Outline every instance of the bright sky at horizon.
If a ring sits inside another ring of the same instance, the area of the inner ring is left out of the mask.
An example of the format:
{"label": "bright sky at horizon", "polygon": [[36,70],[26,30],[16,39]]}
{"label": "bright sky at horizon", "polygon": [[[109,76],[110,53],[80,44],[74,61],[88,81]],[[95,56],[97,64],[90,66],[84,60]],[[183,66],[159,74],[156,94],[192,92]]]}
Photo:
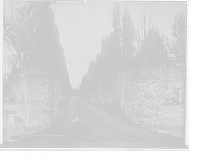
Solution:
{"label": "bright sky at horizon", "polygon": [[[58,28],[60,36],[60,40],[65,52],[67,60],[68,68],[69,75],[72,88],[78,88],[85,73],[86,73],[91,59],[95,59],[96,55],[100,52],[101,48],[101,40],[112,31],[112,26],[111,24],[112,18],[111,14],[115,3],[97,2],[90,2],[86,3],[80,2],[56,2],[55,6],[55,15],[56,17],[55,22]],[[151,8],[151,13],[152,13],[154,22],[161,33],[171,38],[172,34],[172,25],[174,18],[174,16],[181,12],[186,12],[186,2],[152,2],[147,4],[147,8]],[[144,2],[123,2],[121,6],[122,10],[125,3],[133,18],[135,24],[141,25],[141,12],[144,8]]]}

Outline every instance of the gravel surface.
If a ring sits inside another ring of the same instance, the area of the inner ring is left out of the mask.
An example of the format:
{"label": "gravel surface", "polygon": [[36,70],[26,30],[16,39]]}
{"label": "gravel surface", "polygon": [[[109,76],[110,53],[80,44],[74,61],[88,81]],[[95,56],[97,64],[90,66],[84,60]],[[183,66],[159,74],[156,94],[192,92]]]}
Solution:
{"label": "gravel surface", "polygon": [[7,143],[2,147],[21,148],[185,148],[186,146],[183,138],[175,137],[164,134],[158,133],[147,129],[141,128],[134,124],[117,112],[113,113],[109,107],[104,107],[93,104],[83,100],[77,97],[72,97],[71,101],[66,107],[66,111],[63,111],[49,128],[34,134],[22,137],[21,140],[14,142]]}

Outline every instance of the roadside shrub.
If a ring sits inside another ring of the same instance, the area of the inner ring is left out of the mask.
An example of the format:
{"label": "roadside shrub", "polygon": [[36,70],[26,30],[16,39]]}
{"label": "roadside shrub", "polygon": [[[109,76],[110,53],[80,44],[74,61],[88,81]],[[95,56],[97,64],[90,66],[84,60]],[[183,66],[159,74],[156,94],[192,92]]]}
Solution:
{"label": "roadside shrub", "polygon": [[159,115],[160,115],[160,119],[164,121],[163,122],[169,123],[184,124],[185,120],[185,106],[183,104],[179,104],[167,103],[169,104],[161,105],[159,106],[160,110]]}
{"label": "roadside shrub", "polygon": [[126,92],[126,96],[125,96],[127,100],[132,100],[134,101],[133,112],[132,111],[134,118],[135,122],[140,123],[157,123],[161,122],[160,119],[161,114],[165,117],[164,113],[161,113],[161,110],[159,106],[163,101],[162,99],[165,94],[165,93],[168,88],[166,84],[161,80],[160,79],[153,76],[146,76],[138,79],[133,80],[132,83],[132,89]]}
{"label": "roadside shrub", "polygon": [[3,100],[6,101],[10,101],[11,99],[11,94],[12,92],[9,86],[8,87],[8,82],[4,82],[3,85]]}
{"label": "roadside shrub", "polygon": [[136,123],[149,123],[153,124],[157,123],[176,124],[184,124],[185,118],[185,109],[183,105],[171,105],[173,104],[165,105],[161,105],[149,103],[146,101],[139,99],[134,101],[135,103],[133,109],[134,119]]}
{"label": "roadside shrub", "polygon": [[20,74],[16,67],[13,67],[8,79],[9,81],[8,80],[8,85],[10,89],[12,92],[13,97],[14,101],[22,101],[23,95],[23,91],[22,86],[23,86]]}
{"label": "roadside shrub", "polygon": [[3,100],[8,101],[10,101],[12,97],[11,98],[11,94],[7,93],[4,93],[3,96]]}
{"label": "roadside shrub", "polygon": [[31,75],[33,76],[29,76],[26,78],[26,82],[28,89],[29,93],[28,94],[28,100],[31,101],[35,101],[39,100],[45,102],[49,101],[53,102],[54,98],[54,80],[51,76],[47,75]]}
{"label": "roadside shrub", "polygon": [[153,76],[144,76],[146,77],[141,77],[137,79],[134,79],[131,84],[131,88],[125,92],[125,99],[128,100],[134,100],[138,98],[145,100],[151,100],[155,102],[157,101],[157,102],[161,101],[161,97],[165,92],[168,88],[167,84],[160,79]]}
{"label": "roadside shrub", "polygon": [[54,120],[55,105],[54,102],[54,80],[51,76],[47,75],[32,75],[34,76],[29,76],[26,78],[26,82],[28,89],[28,97],[27,101],[29,120],[29,124],[32,125],[39,125],[43,124],[46,125],[51,124]]}
{"label": "roadside shrub", "polygon": [[146,100],[146,101],[141,99],[137,99],[136,101],[135,99],[135,106],[133,112],[134,110],[133,114],[134,112],[135,119],[137,123],[157,123],[159,118],[159,108],[154,102],[150,100]]}
{"label": "roadside shrub", "polygon": [[170,102],[166,100],[166,92],[168,88],[165,83],[157,78],[148,76],[146,77],[142,77],[133,81],[132,86],[125,94],[126,103],[125,112],[125,116],[130,119],[135,123],[143,127],[156,131],[163,133],[167,133],[171,135],[182,137],[184,136],[185,109],[185,105],[180,103]]}

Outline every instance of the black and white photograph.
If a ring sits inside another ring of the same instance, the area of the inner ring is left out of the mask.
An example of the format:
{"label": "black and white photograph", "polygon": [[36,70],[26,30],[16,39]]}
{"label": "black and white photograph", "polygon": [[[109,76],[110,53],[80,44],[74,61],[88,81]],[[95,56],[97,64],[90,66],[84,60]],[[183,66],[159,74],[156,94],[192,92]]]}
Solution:
{"label": "black and white photograph", "polygon": [[1,79],[2,83],[2,105],[0,113],[1,124],[0,149],[63,149],[67,150],[74,149],[83,150],[108,149],[112,150],[119,149],[127,150],[138,149],[179,149],[187,150],[189,146],[187,142],[188,136],[188,68],[187,64],[188,56],[187,43],[188,39],[187,30],[187,1],[129,1],[67,0],[46,0],[41,1],[21,0],[3,0],[3,23]]}

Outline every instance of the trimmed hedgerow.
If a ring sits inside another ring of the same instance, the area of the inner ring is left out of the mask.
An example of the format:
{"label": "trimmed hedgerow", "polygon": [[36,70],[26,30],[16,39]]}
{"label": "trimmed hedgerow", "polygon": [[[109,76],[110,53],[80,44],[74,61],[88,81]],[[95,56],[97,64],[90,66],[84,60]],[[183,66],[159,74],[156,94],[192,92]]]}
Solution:
{"label": "trimmed hedgerow", "polygon": [[[133,100],[132,111],[133,112],[128,112],[133,114],[125,114],[133,118],[134,122],[139,123],[153,123],[151,124],[160,123],[183,123],[184,119],[185,113],[183,105],[177,105],[167,104],[167,105],[163,103],[161,97],[165,96],[165,92],[168,88],[166,84],[161,80],[153,76],[145,76],[147,77],[142,77],[133,81],[132,83],[132,87],[133,88],[128,91],[127,91],[125,96],[127,101]],[[128,106],[125,111],[129,109]]]}
{"label": "trimmed hedgerow", "polygon": [[51,76],[47,75],[32,75],[34,76],[29,76],[26,78],[26,82],[28,89],[28,100],[34,101],[39,100],[45,102],[49,101],[53,101],[54,99],[54,80]]}
{"label": "trimmed hedgerow", "polygon": [[138,100],[135,100],[134,108],[133,109],[136,122],[139,123],[156,123],[159,118],[159,110],[158,105],[157,107],[155,103],[152,103],[147,101],[149,100],[145,101],[141,99],[136,99]]}
{"label": "trimmed hedgerow", "polygon": [[159,105],[160,111],[159,116],[160,114],[160,119],[164,121],[163,122],[169,123],[184,124],[185,120],[185,106],[182,104],[175,104],[170,103],[163,105]]}
{"label": "trimmed hedgerow", "polygon": [[134,101],[134,105],[132,111],[134,119],[136,123],[150,123],[154,124],[156,123],[160,123],[175,124],[173,123],[180,124],[184,124],[185,118],[185,109],[183,105],[170,105],[172,104],[166,105],[162,105],[152,104],[147,103],[143,100],[139,100],[139,99],[136,101]]}
{"label": "trimmed hedgerow", "polygon": [[25,79],[28,97],[27,96],[27,101],[21,102],[5,102],[3,106],[5,110],[16,110],[19,116],[21,116],[25,122],[27,126],[50,125],[54,121],[55,117],[54,115],[55,111],[54,94],[54,88],[55,84],[54,80],[51,76],[47,75],[34,75],[32,76],[27,76]]}
{"label": "trimmed hedgerow", "polygon": [[28,88],[28,97],[27,101],[28,111],[29,124],[32,125],[39,125],[43,124],[46,125],[51,124],[54,120],[55,119],[54,114],[55,110],[54,97],[54,80],[51,76],[47,75],[36,75],[32,76],[28,76],[26,79],[26,84]]}
{"label": "trimmed hedgerow", "polygon": [[125,99],[128,100],[133,100],[137,98],[141,98],[145,100],[152,100],[152,102],[159,102],[161,94],[167,90],[168,88],[167,84],[160,79],[153,76],[144,76],[146,77],[141,77],[132,81],[131,86],[132,87],[131,89],[126,91],[125,95]]}

